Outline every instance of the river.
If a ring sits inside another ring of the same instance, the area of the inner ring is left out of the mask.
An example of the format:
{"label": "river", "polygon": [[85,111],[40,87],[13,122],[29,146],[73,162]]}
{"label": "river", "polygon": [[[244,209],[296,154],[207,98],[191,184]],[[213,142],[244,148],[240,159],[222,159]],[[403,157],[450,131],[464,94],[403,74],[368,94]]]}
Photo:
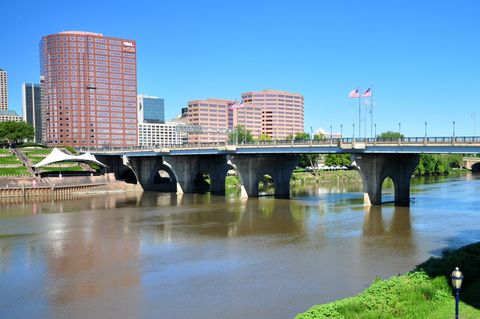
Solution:
{"label": "river", "polygon": [[[233,196],[223,197],[195,194],[178,195],[157,193],[105,195],[58,201],[47,198],[24,202],[14,199],[1,203],[0,220],[0,318],[290,318],[314,305],[353,295],[368,287],[376,275],[385,278],[411,270],[417,264],[447,248],[454,248],[480,240],[480,181],[473,174],[461,177],[415,180],[411,190],[414,200],[410,208],[396,208],[392,204],[365,208],[360,185],[294,186],[290,200],[267,197],[244,200]],[[393,196],[391,189],[384,194],[386,201]]]}

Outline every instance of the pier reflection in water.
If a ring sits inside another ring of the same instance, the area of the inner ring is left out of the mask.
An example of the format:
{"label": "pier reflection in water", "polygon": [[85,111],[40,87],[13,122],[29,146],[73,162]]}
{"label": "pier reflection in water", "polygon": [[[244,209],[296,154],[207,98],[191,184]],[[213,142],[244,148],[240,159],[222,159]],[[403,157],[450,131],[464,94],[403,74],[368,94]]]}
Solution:
{"label": "pier reflection in water", "polygon": [[[369,285],[375,276],[387,277],[406,271],[446,245],[447,240],[456,234],[450,224],[451,210],[438,207],[451,207],[459,193],[471,195],[480,190],[479,180],[455,180],[438,184],[416,184],[414,195],[417,199],[410,208],[399,208],[392,205],[363,207],[360,185],[321,187],[295,187],[292,200],[280,200],[269,197],[244,200],[234,197],[148,193],[133,195],[118,194],[66,200],[11,201],[3,203],[0,213],[0,317],[71,318],[109,317],[124,318],[290,318],[314,304],[355,294]],[[462,199],[461,214],[456,216],[456,228],[462,233],[476,227],[478,198],[469,196],[468,205]],[[461,241],[473,241],[477,239],[472,235]]]}

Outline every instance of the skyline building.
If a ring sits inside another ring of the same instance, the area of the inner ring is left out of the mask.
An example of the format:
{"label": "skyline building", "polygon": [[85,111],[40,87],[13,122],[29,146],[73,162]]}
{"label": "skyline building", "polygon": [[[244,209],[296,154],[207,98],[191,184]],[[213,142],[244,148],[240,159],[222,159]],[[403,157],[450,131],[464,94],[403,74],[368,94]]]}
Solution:
{"label": "skyline building", "polygon": [[8,84],[7,73],[4,69],[0,69],[0,110],[8,110]]}
{"label": "skyline building", "polygon": [[283,139],[290,135],[294,135],[299,132],[304,132],[304,99],[302,94],[276,90],[264,90],[262,91],[252,91],[241,94],[242,102],[220,99],[195,100],[188,102],[188,110],[182,109],[182,114],[186,115],[190,124],[199,127],[201,132],[192,132],[189,136],[189,143],[223,142],[227,140],[229,132],[233,132],[236,126],[242,125],[251,132],[256,139],[263,133],[274,139]]}
{"label": "skyline building", "polygon": [[16,111],[12,110],[0,110],[0,122],[6,122],[10,121],[19,122],[23,121],[22,117],[17,114]]}
{"label": "skyline building", "polygon": [[[261,108],[261,133],[269,136],[273,139],[282,139],[291,134],[294,135],[299,132],[304,132],[304,98],[302,94],[276,90],[262,90],[243,93],[241,96],[244,103],[247,107],[245,112],[247,112],[246,119],[246,128],[253,132],[257,132],[258,128],[257,120],[258,114],[257,108]],[[238,122],[242,124],[242,115],[238,115]],[[248,106],[252,106],[250,112]]]}
{"label": "skyline building", "polygon": [[145,123],[165,123],[165,112],[164,99],[158,97],[143,95],[138,95],[137,100],[139,113],[138,114],[139,118],[138,121]]}
{"label": "skyline building", "polygon": [[165,123],[164,116],[164,99],[156,97],[144,95],[138,95],[137,101],[138,107],[138,146],[154,146],[158,147],[176,145],[181,145],[186,138],[186,133],[182,130],[177,129],[181,123],[175,123],[171,122]]}
{"label": "skyline building", "polygon": [[188,143],[202,143],[223,142],[227,140],[229,124],[229,106],[235,103],[235,101],[215,98],[210,98],[205,100],[194,100],[188,102],[188,109],[186,113],[190,124],[201,129],[199,131],[190,133],[188,137]]}
{"label": "skyline building", "polygon": [[34,136],[34,141],[38,143],[42,143],[42,120],[41,97],[41,91],[40,84],[28,83],[22,83],[22,102],[23,120],[33,126],[35,131]]}
{"label": "skyline building", "polygon": [[45,115],[44,126],[45,137],[44,142],[48,145],[68,145],[76,147],[129,146],[137,146],[137,88],[136,65],[136,41],[127,39],[107,37],[100,33],[77,31],[67,31],[42,37],[40,48],[42,99],[42,111]]}

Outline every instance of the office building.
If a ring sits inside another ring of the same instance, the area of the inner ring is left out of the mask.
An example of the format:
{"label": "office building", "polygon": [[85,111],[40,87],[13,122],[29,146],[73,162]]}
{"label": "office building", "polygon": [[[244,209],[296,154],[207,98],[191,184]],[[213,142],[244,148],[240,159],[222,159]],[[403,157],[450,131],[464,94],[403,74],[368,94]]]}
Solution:
{"label": "office building", "polygon": [[40,44],[42,103],[42,110],[45,116],[45,142],[49,145],[70,145],[76,147],[124,146],[136,146],[138,142],[137,129],[137,91],[136,68],[136,44],[134,40],[106,37],[99,33],[68,31],[43,37]]}
{"label": "office building", "polygon": [[170,146],[179,145],[184,144],[187,134],[178,128],[182,125],[175,123],[138,123],[138,137],[139,135],[138,144],[140,146],[146,146],[163,147]]}
{"label": "office building", "polygon": [[23,107],[22,106],[23,114],[23,120],[33,126],[35,131],[34,140],[35,142],[40,143],[42,142],[42,121],[41,98],[41,89],[39,84],[27,83],[23,83],[22,87]]}
{"label": "office building", "polygon": [[[283,139],[287,136],[299,132],[304,132],[304,100],[303,95],[296,93],[292,93],[284,91],[269,90],[249,92],[241,94],[244,105],[250,105],[251,109],[247,107],[246,110],[247,113],[245,122],[248,129],[257,132],[258,128],[257,120],[259,107],[261,110],[261,133],[265,134],[275,139]],[[242,124],[242,115],[239,115],[237,121]]]}
{"label": "office building", "polygon": [[0,122],[5,122],[12,121],[19,122],[23,121],[22,117],[18,115],[15,111],[11,110],[0,110]]}
{"label": "office building", "polygon": [[244,127],[252,133],[253,137],[258,138],[262,132],[262,105],[256,104],[249,101],[241,103],[238,102],[229,107],[228,117],[228,128],[232,129],[240,125]]}
{"label": "office building", "polygon": [[138,122],[147,123],[165,123],[165,115],[164,99],[156,97],[143,95],[139,95],[137,99],[139,114]]}
{"label": "office building", "polygon": [[4,70],[0,69],[0,110],[8,110],[8,91],[7,72]]}
{"label": "office building", "polygon": [[188,102],[188,107],[187,114],[189,123],[194,126],[201,128],[201,132],[194,132],[190,133],[188,139],[189,143],[200,143],[223,142],[227,140],[229,125],[229,107],[236,101],[210,98],[205,100],[195,100]]}

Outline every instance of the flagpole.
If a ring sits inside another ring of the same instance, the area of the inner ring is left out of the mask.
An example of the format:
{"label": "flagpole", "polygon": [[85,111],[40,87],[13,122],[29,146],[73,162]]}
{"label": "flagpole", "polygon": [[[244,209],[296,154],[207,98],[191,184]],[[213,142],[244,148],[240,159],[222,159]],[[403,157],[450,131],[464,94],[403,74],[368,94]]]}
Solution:
{"label": "flagpole", "polygon": [[370,90],[371,96],[371,110],[370,114],[371,118],[371,134],[373,138],[373,87],[372,85]]}
{"label": "flagpole", "polygon": [[358,88],[358,95],[359,93],[358,99],[359,103],[358,101],[359,113],[359,136],[357,137],[361,138],[361,103],[360,88]]}

